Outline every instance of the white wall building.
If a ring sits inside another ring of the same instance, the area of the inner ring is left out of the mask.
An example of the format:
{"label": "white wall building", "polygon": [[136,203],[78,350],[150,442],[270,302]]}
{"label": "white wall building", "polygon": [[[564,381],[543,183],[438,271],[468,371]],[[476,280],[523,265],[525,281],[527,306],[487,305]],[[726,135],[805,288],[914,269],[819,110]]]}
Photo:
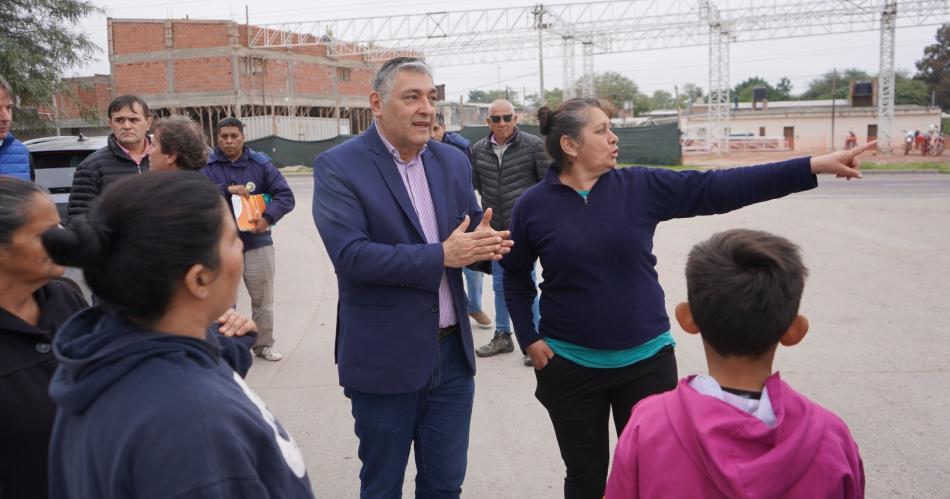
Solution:
{"label": "white wall building", "polygon": [[[834,129],[834,145],[839,149],[843,147],[847,133],[853,130],[860,143],[877,138],[877,106],[853,107],[846,99],[834,100],[834,118],[832,119],[832,100],[757,102],[755,110],[752,102],[741,102],[730,110],[730,134],[750,134],[757,136],[786,138],[790,150],[826,150],[832,147],[832,125]],[[941,113],[939,108],[914,105],[895,105],[891,148],[901,148],[906,130],[926,131],[930,125],[941,125]],[[691,110],[682,112],[680,124],[682,130],[690,130],[706,124],[706,105],[694,105]]]}

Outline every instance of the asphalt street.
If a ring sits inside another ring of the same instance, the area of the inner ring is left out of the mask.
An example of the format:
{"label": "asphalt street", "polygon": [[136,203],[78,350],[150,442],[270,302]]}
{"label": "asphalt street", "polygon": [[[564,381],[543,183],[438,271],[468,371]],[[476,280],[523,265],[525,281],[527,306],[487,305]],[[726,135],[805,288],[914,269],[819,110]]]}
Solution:
{"label": "asphalt street", "polygon": [[[852,181],[821,177],[819,188],[724,215],[671,221],[660,225],[654,242],[659,276],[666,293],[668,312],[685,297],[684,265],[690,246],[718,231],[740,227],[767,230],[787,237],[799,244],[810,273],[801,310],[810,320],[811,330],[800,346],[779,349],[775,366],[792,386],[844,418],[860,447],[867,477],[868,497],[946,497],[950,474],[950,335],[945,330],[950,310],[950,175],[867,175],[864,180]],[[297,208],[274,228],[277,261],[275,338],[285,360],[273,364],[257,358],[248,381],[301,446],[317,497],[358,498],[360,464],[349,403],[339,386],[332,355],[337,294],[334,272],[311,219],[312,180],[307,175],[288,178],[297,198]],[[555,498],[561,496],[563,468],[548,415],[534,397],[535,378],[531,368],[524,367],[517,352],[479,360],[467,477],[463,489],[463,498]],[[706,372],[701,343],[673,326],[680,375]],[[414,470],[411,457],[403,493],[412,498]],[[493,302],[490,281],[486,278],[483,305],[491,316]],[[491,330],[475,329],[476,346],[489,341]],[[239,310],[249,313],[248,297],[242,292]]]}

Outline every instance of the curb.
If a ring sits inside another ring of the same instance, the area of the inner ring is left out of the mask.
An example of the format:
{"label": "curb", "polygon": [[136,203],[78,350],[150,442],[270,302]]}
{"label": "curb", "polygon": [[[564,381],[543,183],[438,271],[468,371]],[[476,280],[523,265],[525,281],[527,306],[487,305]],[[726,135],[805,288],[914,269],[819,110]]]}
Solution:
{"label": "curb", "polygon": [[936,169],[910,169],[906,170],[870,169],[868,170],[862,169],[861,173],[865,175],[870,174],[880,174],[884,175],[901,174],[941,174],[940,170]]}

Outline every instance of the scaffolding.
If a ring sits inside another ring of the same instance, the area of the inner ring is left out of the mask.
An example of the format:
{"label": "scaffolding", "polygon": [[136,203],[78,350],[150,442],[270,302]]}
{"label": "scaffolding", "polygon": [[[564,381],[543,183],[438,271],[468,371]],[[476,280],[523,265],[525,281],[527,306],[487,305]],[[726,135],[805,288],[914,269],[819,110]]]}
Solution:
{"label": "scaffolding", "polygon": [[[339,58],[358,56],[379,62],[397,55],[424,55],[432,65],[447,66],[538,59],[540,74],[540,96],[543,96],[543,48],[561,45],[562,51],[547,51],[548,57],[564,57],[565,73],[572,74],[575,44],[582,44],[584,95],[593,95],[593,61],[594,55],[709,45],[710,99],[711,118],[716,123],[707,130],[716,136],[706,147],[728,152],[728,128],[729,48],[732,43],[870,31],[881,31],[881,72],[879,110],[881,147],[888,147],[893,109],[894,42],[896,30],[901,27],[939,25],[950,21],[950,0],[900,0],[900,10],[896,0],[735,0],[716,2],[712,0],[616,0],[490,9],[483,9],[270,24],[251,28],[250,47],[269,48],[305,45],[325,45],[329,56]],[[565,76],[565,93],[571,88]]]}

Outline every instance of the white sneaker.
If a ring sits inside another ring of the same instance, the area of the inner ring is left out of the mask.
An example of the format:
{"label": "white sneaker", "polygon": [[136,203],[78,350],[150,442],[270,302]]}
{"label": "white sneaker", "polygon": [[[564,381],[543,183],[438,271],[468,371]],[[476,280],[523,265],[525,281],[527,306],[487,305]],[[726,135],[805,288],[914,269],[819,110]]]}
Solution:
{"label": "white sneaker", "polygon": [[271,361],[280,361],[282,358],[282,354],[277,351],[271,346],[265,346],[256,352],[256,356],[261,357],[266,360]]}

